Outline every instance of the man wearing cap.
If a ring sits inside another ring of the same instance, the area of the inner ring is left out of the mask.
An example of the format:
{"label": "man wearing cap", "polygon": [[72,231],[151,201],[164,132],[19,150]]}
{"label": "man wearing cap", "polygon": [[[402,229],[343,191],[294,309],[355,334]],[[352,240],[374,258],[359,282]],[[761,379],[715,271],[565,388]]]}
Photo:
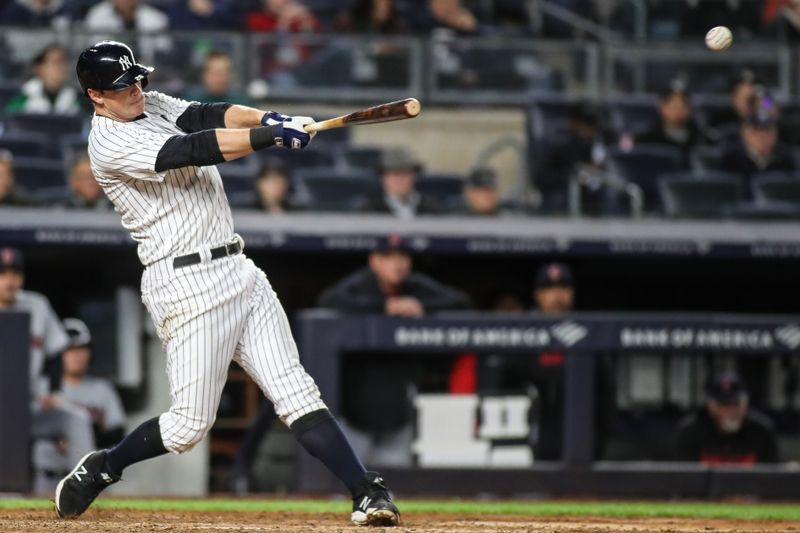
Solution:
{"label": "man wearing cap", "polygon": [[416,178],[420,170],[420,166],[408,152],[402,149],[395,149],[384,152],[381,158],[381,166],[383,195],[369,200],[362,206],[361,211],[392,214],[398,218],[411,219],[418,215],[439,214],[442,210],[434,201],[421,195],[415,188]]}
{"label": "man wearing cap", "polygon": [[796,164],[790,151],[779,142],[778,125],[774,110],[761,108],[747,117],[741,125],[740,134],[740,142],[730,146],[726,149],[722,161],[722,169],[732,173],[738,174],[747,179],[758,173],[777,171],[790,172],[796,170]]}
{"label": "man wearing cap", "polygon": [[418,317],[430,312],[445,310],[466,309],[470,307],[470,300],[463,292],[440,283],[425,274],[412,271],[411,250],[406,238],[396,235],[391,235],[380,240],[368,259],[368,266],[358,270],[323,292],[319,300],[320,307],[336,309],[347,312],[384,314],[394,316]]}
{"label": "man wearing cap", "polygon": [[464,183],[463,191],[464,199],[464,209],[463,214],[476,216],[493,217],[501,214],[500,206],[497,187],[497,177],[495,171],[489,168],[475,168],[468,176]]}
{"label": "man wearing cap", "polygon": [[45,295],[30,291],[22,290],[24,279],[24,262],[22,253],[14,248],[0,247],[0,311],[28,312],[30,319],[31,342],[29,356],[32,421],[31,435],[35,442],[47,442],[56,448],[61,459],[55,462],[43,459],[34,444],[33,464],[37,477],[34,489],[38,493],[48,491],[48,485],[40,483],[39,473],[61,474],[58,464],[63,463],[65,469],[79,459],[88,451],[94,448],[94,439],[89,418],[84,412],[62,407],[50,390],[50,378],[43,376],[47,358],[57,355],[68,345],[69,339]]}
{"label": "man wearing cap", "polygon": [[636,137],[636,143],[658,144],[672,146],[680,149],[688,163],[691,152],[696,146],[708,140],[692,118],[693,113],[689,95],[683,87],[671,87],[661,94],[659,105],[659,122],[652,128]]}
{"label": "man wearing cap", "polygon": [[773,463],[779,460],[778,446],[776,436],[771,424],[765,417],[748,409],[748,394],[739,376],[731,372],[724,372],[713,377],[706,387],[706,406],[696,414],[691,415],[680,424],[677,439],[676,460],[698,462],[708,465],[750,465],[758,463]]}
{"label": "man wearing cap", "polygon": [[111,446],[120,440],[124,435],[125,414],[119,396],[111,383],[103,378],[87,375],[91,356],[91,336],[90,331],[84,322],[76,318],[66,318],[63,323],[70,340],[69,345],[62,355],[62,373],[60,390],[56,395],[59,401],[87,409],[93,422],[96,444],[101,447]]}
{"label": "man wearing cap", "polygon": [[[535,451],[536,457],[547,460],[556,460],[560,458],[562,427],[562,390],[564,354],[560,352],[546,351],[523,356],[517,354],[497,353],[485,354],[481,357],[472,353],[464,354],[457,358],[451,369],[448,390],[455,394],[504,394],[510,391],[519,391],[534,385],[538,391],[541,404],[539,427],[539,438]],[[553,262],[541,266],[536,272],[532,297],[538,311],[546,315],[557,315],[571,311],[574,303],[573,274],[566,264]]]}

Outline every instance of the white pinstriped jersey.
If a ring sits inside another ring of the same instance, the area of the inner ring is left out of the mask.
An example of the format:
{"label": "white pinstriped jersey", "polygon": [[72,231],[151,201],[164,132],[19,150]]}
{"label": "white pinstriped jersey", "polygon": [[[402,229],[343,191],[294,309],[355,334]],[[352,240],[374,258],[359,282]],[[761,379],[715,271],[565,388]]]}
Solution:
{"label": "white pinstriped jersey", "polygon": [[229,242],[234,238],[232,216],[219,173],[215,166],[198,167],[192,166],[160,172],[155,171],[156,158],[164,143],[172,136],[185,134],[175,123],[191,102],[154,92],[145,92],[144,116],[133,121],[121,122],[99,115],[93,117],[88,148],[93,174],[121,217],[123,225],[138,244],[138,256],[143,265],[149,265],[161,259],[194,252],[201,247],[213,248]]}

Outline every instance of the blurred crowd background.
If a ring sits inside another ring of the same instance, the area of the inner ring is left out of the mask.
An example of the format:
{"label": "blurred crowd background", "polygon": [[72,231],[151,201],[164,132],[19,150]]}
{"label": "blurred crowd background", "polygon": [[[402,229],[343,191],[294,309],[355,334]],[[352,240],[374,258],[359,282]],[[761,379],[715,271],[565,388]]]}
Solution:
{"label": "blurred crowd background", "polygon": [[[662,223],[684,220],[687,240],[716,220],[735,235],[746,235],[767,223],[794,224],[800,219],[800,48],[800,3],[789,0],[109,0],[0,0],[0,222],[8,230],[22,209],[54,222],[75,213],[112,213],[112,207],[93,178],[85,147],[92,110],[74,78],[77,51],[105,37],[128,41],[141,63],[156,66],[149,88],[201,102],[224,101],[322,118],[379,102],[413,96],[423,101],[423,116],[397,130],[336,130],[319,134],[306,151],[267,150],[219,167],[236,216],[262,216],[266,233],[272,220],[333,213],[358,226],[361,214],[397,222],[368,249],[338,253],[316,249],[304,254],[278,252],[256,243],[248,252],[264,267],[290,313],[319,306],[349,314],[421,317],[458,309],[515,317],[531,312],[560,317],[575,311],[681,311],[795,315],[798,286],[796,244],[765,260],[660,256],[630,258],[599,250],[569,258],[552,250],[515,255],[484,253],[466,258],[447,251],[425,251],[404,228],[409,219],[421,220],[429,234],[449,234],[464,218],[478,219],[502,237],[505,224],[588,221],[612,237],[618,222],[657,238]],[[738,352],[691,355],[653,350],[637,355],[600,354],[597,375],[597,460],[674,460],[745,465],[797,460],[800,453],[799,368],[796,356],[742,357]],[[119,287],[136,287],[140,271],[131,250],[87,243],[4,242],[0,237],[0,309],[32,311],[22,286],[48,295],[52,342],[38,341],[34,360],[65,352],[46,365],[47,385],[35,385],[39,410],[63,409],[84,420],[84,435],[60,434],[61,422],[39,417],[33,469],[41,488],[61,474],[82,441],[106,442],[122,433],[120,405],[137,414],[149,406],[147,380],[128,381],[118,360],[118,322],[127,317]],[[390,360],[359,355],[344,362],[342,407],[347,428],[362,453],[377,464],[411,465],[414,419],[408,408],[408,390],[477,395],[536,390],[537,412],[531,444],[536,461],[562,458],[564,353],[547,351],[526,358],[500,353],[454,353],[451,358]],[[241,372],[233,369],[210,450],[212,489],[246,491],[291,486],[292,444]],[[711,53],[701,45],[706,30],[723,24],[733,30],[734,46],[727,53]],[[91,371],[110,381],[87,385],[100,402],[82,412],[76,388]],[[56,315],[82,318],[59,325]]]}

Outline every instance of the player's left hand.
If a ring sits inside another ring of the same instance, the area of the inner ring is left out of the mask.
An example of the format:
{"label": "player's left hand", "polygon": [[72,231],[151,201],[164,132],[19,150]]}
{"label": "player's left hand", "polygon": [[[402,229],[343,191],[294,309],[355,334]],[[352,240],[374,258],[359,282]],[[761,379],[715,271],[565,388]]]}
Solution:
{"label": "player's left hand", "polygon": [[305,131],[304,126],[315,122],[313,118],[305,116],[290,117],[281,123],[282,129],[281,136],[283,139],[283,146],[293,149],[301,149],[308,145],[311,139],[315,136],[316,132],[309,133]]}
{"label": "player's left hand", "polygon": [[278,124],[283,122],[292,118],[290,116],[279,113],[275,111],[267,111],[263,116],[261,120],[262,126],[270,126]]}

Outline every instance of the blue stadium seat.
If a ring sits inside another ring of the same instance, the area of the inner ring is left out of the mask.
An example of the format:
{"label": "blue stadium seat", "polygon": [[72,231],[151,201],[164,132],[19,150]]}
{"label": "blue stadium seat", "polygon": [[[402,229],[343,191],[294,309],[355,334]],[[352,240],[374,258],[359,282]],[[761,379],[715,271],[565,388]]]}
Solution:
{"label": "blue stadium seat", "polygon": [[301,150],[294,150],[279,148],[272,148],[259,152],[260,156],[265,159],[278,159],[282,160],[290,171],[297,169],[303,169],[311,167],[329,167],[334,165],[334,158],[330,150],[318,147],[315,148],[313,144],[309,148]]}
{"label": "blue stadium seat", "polygon": [[259,171],[259,164],[257,159],[245,157],[218,165],[217,167],[223,180],[223,184],[226,192],[247,191],[252,191]]}
{"label": "blue stadium seat", "polygon": [[64,187],[66,179],[64,166],[61,160],[47,159],[36,157],[19,157],[14,159],[15,180],[21,186],[30,191],[35,191],[40,189]]}
{"label": "blue stadium seat", "polygon": [[684,169],[683,157],[679,149],[671,147],[658,145],[638,145],[629,151],[613,149],[609,152],[609,171],[619,178],[635,184],[641,189],[644,200],[644,207],[646,211],[657,211],[659,207],[658,180],[661,175],[668,173],[678,172]]}
{"label": "blue stadium seat", "polygon": [[675,218],[723,218],[733,213],[742,199],[743,188],[739,177],[722,173],[716,173],[712,175],[694,175],[688,174],[666,175],[659,180],[659,186],[665,214]]}
{"label": "blue stadium seat", "polygon": [[47,134],[51,136],[61,137],[72,134],[78,134],[82,132],[84,128],[84,119],[80,116],[39,114],[10,114],[4,120],[4,124],[7,132],[11,133],[26,132],[39,132]]}
{"label": "blue stadium seat", "polygon": [[11,152],[14,157],[40,157],[47,156],[50,152],[51,141],[44,133],[21,132],[19,133],[10,133],[0,136],[0,150],[7,150]]}
{"label": "blue stadium seat", "polygon": [[421,194],[435,200],[440,206],[446,210],[454,209],[462,203],[463,195],[463,187],[465,179],[463,175],[450,173],[426,173],[419,177],[416,182],[416,190]]}
{"label": "blue stadium seat", "polygon": [[770,172],[754,176],[751,181],[753,196],[756,202],[761,203],[779,202],[800,205],[800,174],[792,173]]}
{"label": "blue stadium seat", "polygon": [[295,181],[301,196],[306,196],[309,209],[318,211],[347,212],[355,209],[369,198],[380,194],[381,190],[379,183],[374,174],[368,171],[352,169],[341,171],[334,168],[321,168],[319,169],[306,169],[298,173]]}

